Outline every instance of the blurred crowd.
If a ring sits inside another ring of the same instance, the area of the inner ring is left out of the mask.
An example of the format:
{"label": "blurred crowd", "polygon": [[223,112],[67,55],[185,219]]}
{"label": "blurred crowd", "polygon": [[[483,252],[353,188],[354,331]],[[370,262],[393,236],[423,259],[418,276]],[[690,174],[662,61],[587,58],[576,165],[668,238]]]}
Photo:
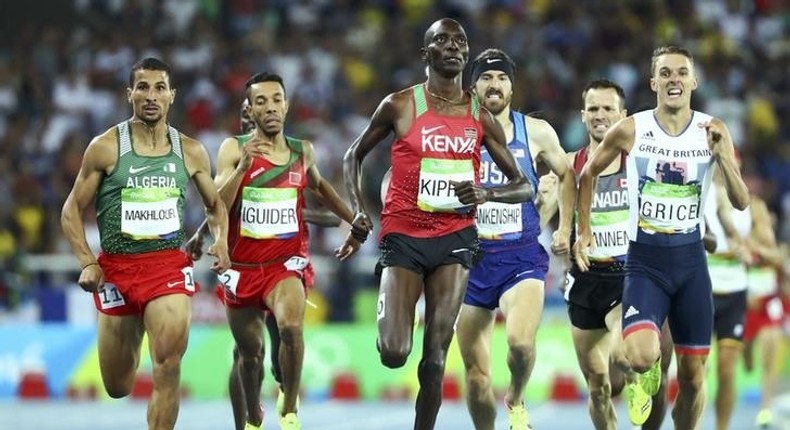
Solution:
{"label": "blurred crowd", "polygon": [[[69,252],[59,226],[60,209],[80,166],[82,153],[92,137],[132,114],[126,96],[130,66],[142,56],[160,56],[174,67],[172,82],[178,93],[169,121],[183,132],[202,141],[214,157],[223,138],[239,132],[239,109],[246,79],[255,72],[269,70],[283,75],[291,105],[286,132],[315,142],[322,173],[342,191],[342,154],[365,125],[378,102],[388,93],[424,80],[424,66],[418,58],[424,32],[435,19],[448,15],[461,21],[468,33],[472,57],[488,47],[501,47],[513,57],[518,66],[512,107],[547,119],[556,129],[566,150],[575,150],[587,142],[579,114],[582,87],[591,79],[606,76],[624,87],[631,113],[655,105],[648,83],[651,52],[656,45],[674,43],[690,48],[695,55],[700,84],[692,106],[726,120],[742,157],[744,171],[751,190],[763,196],[777,215],[776,231],[782,241],[790,240],[790,122],[780,120],[790,116],[790,9],[787,0],[129,0],[75,0],[55,3],[62,19],[42,21],[7,18],[0,53],[0,267],[0,308],[14,305],[26,285],[47,283],[21,269],[26,254]],[[379,207],[379,180],[390,163],[387,148],[380,148],[366,162],[366,191],[373,210]],[[338,231],[314,231],[313,253],[327,255],[342,240]],[[186,220],[193,229],[204,215],[195,199]],[[375,244],[369,243],[367,254],[375,254]],[[93,227],[92,244],[98,240]]]}

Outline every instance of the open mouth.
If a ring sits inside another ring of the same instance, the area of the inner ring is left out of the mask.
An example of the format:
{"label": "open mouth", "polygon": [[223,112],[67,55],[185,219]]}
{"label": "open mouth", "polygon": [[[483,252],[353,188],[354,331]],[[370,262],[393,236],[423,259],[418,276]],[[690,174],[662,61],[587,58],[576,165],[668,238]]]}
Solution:
{"label": "open mouth", "polygon": [[151,114],[159,111],[159,108],[156,106],[154,105],[144,106],[144,112]]}
{"label": "open mouth", "polygon": [[680,97],[682,94],[682,90],[678,88],[672,88],[667,91],[667,95],[672,98]]}
{"label": "open mouth", "polygon": [[593,124],[593,130],[599,132],[604,132],[608,129],[608,125],[603,123]]}
{"label": "open mouth", "polygon": [[486,94],[486,100],[501,100],[504,98],[503,97],[500,93],[494,92]]}

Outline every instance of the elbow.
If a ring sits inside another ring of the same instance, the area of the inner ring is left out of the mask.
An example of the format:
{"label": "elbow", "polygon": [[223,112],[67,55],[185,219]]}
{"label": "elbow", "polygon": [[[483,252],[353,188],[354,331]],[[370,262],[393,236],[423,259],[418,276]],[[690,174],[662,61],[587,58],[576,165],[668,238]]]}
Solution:
{"label": "elbow", "polygon": [[745,210],[750,204],[750,197],[748,193],[748,192],[734,199],[732,203],[735,208],[741,211]]}

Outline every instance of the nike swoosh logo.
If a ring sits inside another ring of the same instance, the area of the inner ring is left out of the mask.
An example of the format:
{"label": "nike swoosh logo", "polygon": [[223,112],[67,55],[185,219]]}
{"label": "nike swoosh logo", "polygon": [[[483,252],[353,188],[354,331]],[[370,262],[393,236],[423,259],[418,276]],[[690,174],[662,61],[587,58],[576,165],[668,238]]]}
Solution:
{"label": "nike swoosh logo", "polygon": [[130,174],[136,174],[144,171],[150,168],[152,166],[145,166],[137,168],[133,167],[135,166],[130,166],[129,171]]}
{"label": "nike swoosh logo", "polygon": [[421,132],[423,135],[428,134],[429,134],[444,127],[444,125],[439,125],[441,126],[438,126],[430,128],[422,127]]}
{"label": "nike swoosh logo", "polygon": [[501,61],[501,59],[492,59],[490,58],[485,61],[489,64],[490,64]]}
{"label": "nike swoosh logo", "polygon": [[458,253],[462,252],[469,251],[469,248],[460,248],[458,249],[452,250],[451,253]]}
{"label": "nike swoosh logo", "polygon": [[182,284],[185,282],[183,281],[179,281],[175,282],[168,282],[168,288],[171,288],[177,285]]}

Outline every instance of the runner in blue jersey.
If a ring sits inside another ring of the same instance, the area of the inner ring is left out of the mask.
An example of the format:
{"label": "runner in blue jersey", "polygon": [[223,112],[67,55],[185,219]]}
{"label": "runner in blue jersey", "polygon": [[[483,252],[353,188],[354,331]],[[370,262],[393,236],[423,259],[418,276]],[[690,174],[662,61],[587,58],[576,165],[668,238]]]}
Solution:
{"label": "runner in blue jersey", "polygon": [[626,168],[629,198],[629,244],[626,261],[622,324],[626,355],[634,371],[654,373],[660,362],[660,333],[663,322],[668,318],[678,360],[677,371],[679,391],[673,411],[675,429],[695,429],[703,412],[705,366],[710,346],[713,321],[713,302],[703,243],[704,227],[704,204],[710,183],[713,163],[719,166],[728,198],[736,209],[748,207],[749,195],[736,164],[732,139],[725,125],[721,120],[691,109],[691,93],[698,87],[693,58],[688,50],[673,46],[656,48],[652,57],[650,86],[657,96],[657,108],[632,115],[613,126],[585,166],[579,179],[577,240],[573,250],[576,262],[582,272],[590,269],[589,253],[593,240],[590,224],[594,179],[616,158],[627,152]]}
{"label": "runner in blue jersey", "polygon": [[[481,261],[472,269],[457,328],[458,340],[466,371],[467,402],[476,430],[493,430],[496,412],[495,401],[491,385],[490,344],[496,309],[500,308],[504,315],[508,342],[508,366],[512,377],[504,399],[511,429],[531,429],[523,398],[523,392],[535,362],[535,337],[542,314],[544,294],[544,281],[548,267],[548,254],[538,242],[540,220],[534,202],[514,204],[488,202],[478,206],[476,222],[481,247],[485,254]],[[497,119],[506,133],[509,148],[535,190],[538,183],[534,162],[543,161],[560,180],[559,212],[560,224],[552,244],[552,252],[565,255],[569,253],[569,239],[575,192],[575,178],[554,129],[545,121],[525,116],[511,109],[512,86],[515,69],[514,61],[500,49],[489,49],[477,56],[472,68],[474,91],[481,102]],[[488,187],[502,185],[507,179],[483,148],[481,152],[481,185]]]}

